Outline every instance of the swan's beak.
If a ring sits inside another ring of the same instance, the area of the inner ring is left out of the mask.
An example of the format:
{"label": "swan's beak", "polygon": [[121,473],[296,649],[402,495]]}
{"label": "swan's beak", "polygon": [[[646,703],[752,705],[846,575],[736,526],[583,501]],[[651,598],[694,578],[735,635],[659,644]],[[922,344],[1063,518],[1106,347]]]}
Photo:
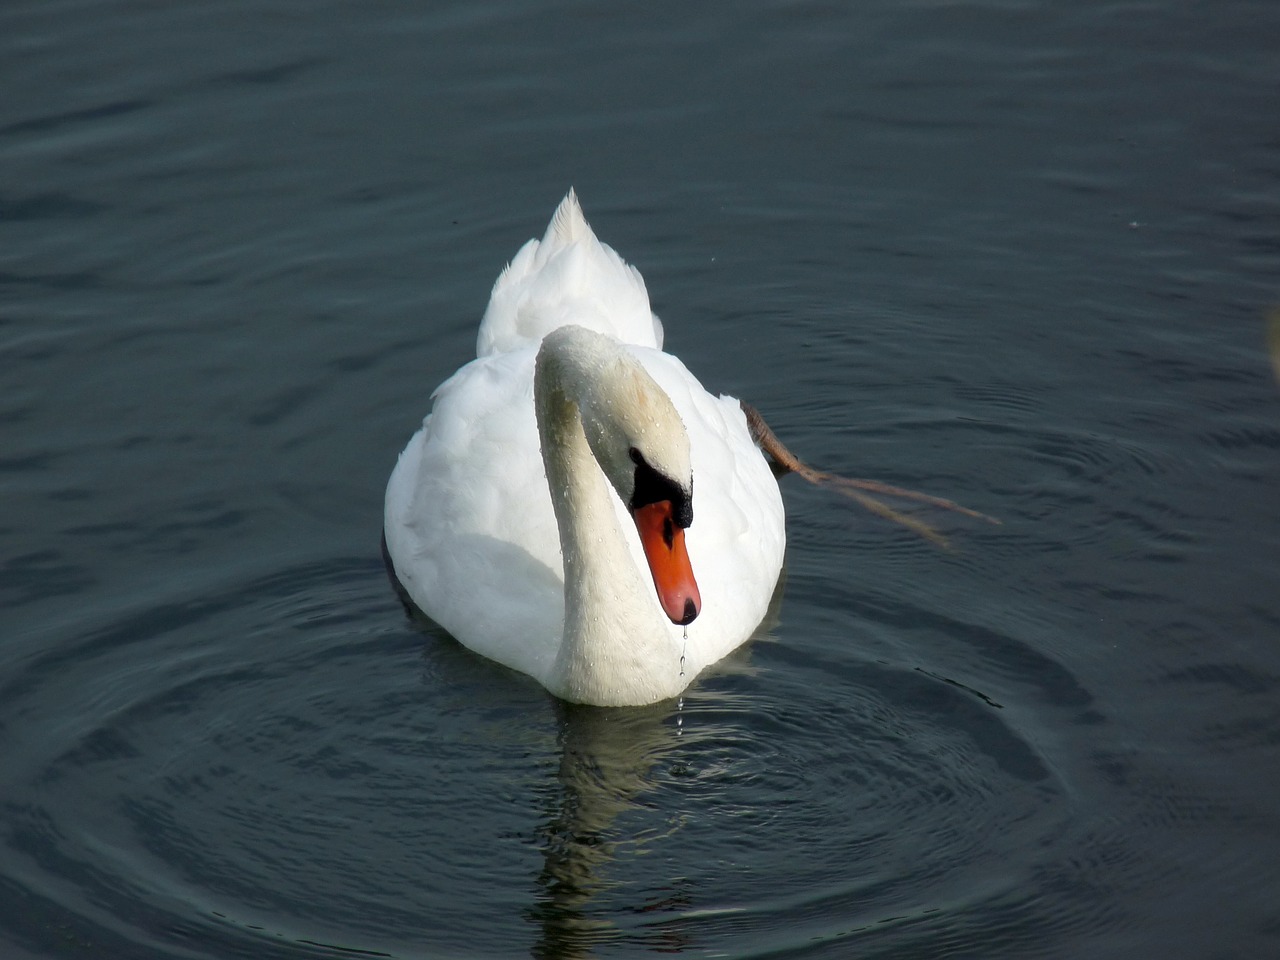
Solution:
{"label": "swan's beak", "polygon": [[684,530],[676,523],[672,501],[665,500],[638,507],[632,511],[661,606],[672,623],[687,625],[697,617],[700,611],[700,596],[685,545]]}

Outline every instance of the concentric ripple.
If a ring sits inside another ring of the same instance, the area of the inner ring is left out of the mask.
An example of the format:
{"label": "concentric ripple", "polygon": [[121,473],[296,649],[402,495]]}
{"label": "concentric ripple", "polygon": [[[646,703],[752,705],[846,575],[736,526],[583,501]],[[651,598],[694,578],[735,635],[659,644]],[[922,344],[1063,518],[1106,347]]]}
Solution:
{"label": "concentric ripple", "polygon": [[1047,920],[1016,894],[1064,833],[1063,787],[1035,752],[980,695],[929,671],[846,657],[817,657],[800,647],[762,640],[698,682],[681,702],[610,711],[559,704],[527,681],[406,620],[376,564],[361,560],[314,565],[127,616],[32,660],[4,689],[4,746],[11,763],[3,886],[15,914],[5,919],[37,954],[74,940],[119,957],[253,957],[579,955],[614,948],[781,951],[917,923],[931,938],[979,909],[1002,910],[1034,929]]}

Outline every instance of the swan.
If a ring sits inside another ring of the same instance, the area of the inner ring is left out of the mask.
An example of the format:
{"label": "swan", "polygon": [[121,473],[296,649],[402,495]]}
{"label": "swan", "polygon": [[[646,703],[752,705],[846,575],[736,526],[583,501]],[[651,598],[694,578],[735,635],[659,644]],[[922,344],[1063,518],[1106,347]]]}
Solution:
{"label": "swan", "polygon": [[385,492],[384,535],[388,564],[404,596],[467,648],[532,677],[559,699],[606,706],[643,705],[678,696],[703,670],[746,641],[763,620],[781,571],[785,544],[784,513],[778,484],[736,398],[711,395],[677,358],[663,351],[663,326],[652,312],[642,275],[596,238],[572,189],[558,206],[542,239],[529,239],[498,277],[479,328],[476,356],[435,390],[431,412],[400,455]]}

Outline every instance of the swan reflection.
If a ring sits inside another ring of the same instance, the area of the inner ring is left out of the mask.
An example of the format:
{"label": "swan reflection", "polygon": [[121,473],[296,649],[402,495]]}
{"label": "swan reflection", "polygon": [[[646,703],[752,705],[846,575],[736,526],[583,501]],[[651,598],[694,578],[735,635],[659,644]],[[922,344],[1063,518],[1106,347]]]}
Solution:
{"label": "swan reflection", "polygon": [[[695,745],[699,735],[680,724],[683,701],[668,701],[643,708],[603,708],[557,702],[560,763],[556,778],[544,795],[545,817],[537,836],[545,858],[537,882],[539,890],[529,917],[541,930],[532,954],[539,958],[572,958],[593,956],[593,949],[618,940],[639,941],[660,952],[679,952],[690,944],[677,925],[665,924],[654,932],[652,913],[678,913],[690,904],[680,878],[675,878],[664,892],[646,891],[646,901],[626,904],[628,884],[610,869],[620,854],[635,855],[678,828],[678,820],[654,827],[646,799],[666,778],[682,776],[681,755]],[[648,929],[625,932],[617,926],[616,917],[631,913]]]}

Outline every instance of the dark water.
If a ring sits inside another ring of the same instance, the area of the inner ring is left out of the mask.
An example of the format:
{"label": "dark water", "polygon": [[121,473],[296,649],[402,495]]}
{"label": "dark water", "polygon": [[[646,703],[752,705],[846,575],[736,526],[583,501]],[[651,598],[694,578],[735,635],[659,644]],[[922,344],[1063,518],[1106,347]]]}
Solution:
{"label": "dark water", "polygon": [[[655,953],[744,957],[1256,957],[1280,955],[1280,404],[1266,344],[1267,315],[1280,301],[1280,6],[1262,2],[927,2],[683,4],[162,4],[18,0],[0,8],[0,838],[0,957],[9,958],[623,957]],[[377,548],[384,480],[439,381],[467,358],[492,279],[574,184],[598,233],[641,268],[674,351],[711,387],[747,397],[812,462],[941,494],[1002,517],[999,529],[926,511],[956,542],[947,553],[794,479],[784,481],[790,536],[785,594],[766,634],[675,704],[620,711],[563,708],[534,685],[407,621],[384,579]]]}

